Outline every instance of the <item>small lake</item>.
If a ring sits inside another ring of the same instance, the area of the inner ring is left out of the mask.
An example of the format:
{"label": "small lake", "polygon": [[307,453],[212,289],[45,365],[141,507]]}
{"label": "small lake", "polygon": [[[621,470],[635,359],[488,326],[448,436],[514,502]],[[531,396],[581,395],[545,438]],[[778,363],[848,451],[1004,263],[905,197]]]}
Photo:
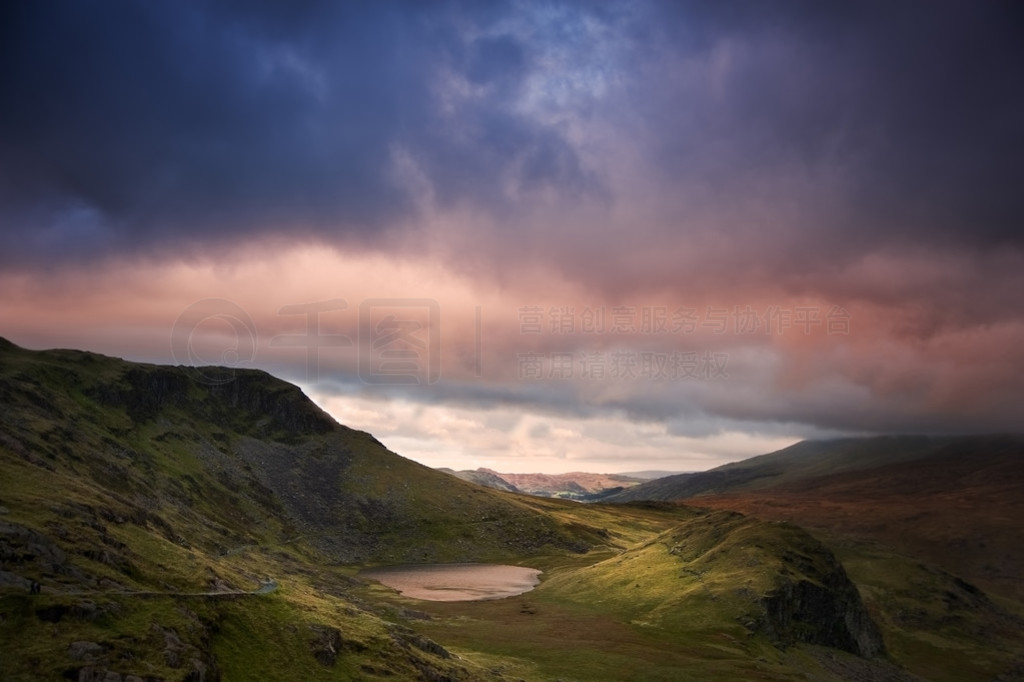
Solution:
{"label": "small lake", "polygon": [[516,566],[474,563],[458,563],[391,566],[364,570],[358,574],[362,577],[376,580],[408,597],[434,601],[465,601],[498,599],[518,595],[532,590],[539,582],[540,570]]}

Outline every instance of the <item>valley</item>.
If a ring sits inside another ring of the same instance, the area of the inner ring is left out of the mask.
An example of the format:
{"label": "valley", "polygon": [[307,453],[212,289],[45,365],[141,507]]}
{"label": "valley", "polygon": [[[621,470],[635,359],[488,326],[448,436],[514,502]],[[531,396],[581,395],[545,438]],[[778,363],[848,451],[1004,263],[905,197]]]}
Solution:
{"label": "valley", "polygon": [[[955,515],[937,515],[949,485],[931,477],[936,503],[910,514],[894,502],[907,489],[893,471],[831,464],[837,479],[804,487],[796,473],[772,474],[795,488],[747,492],[720,487],[692,499],[588,504],[484,488],[401,458],[368,434],[337,424],[294,387],[261,372],[141,365],[79,351],[28,351],[0,340],[0,634],[2,679],[152,680],[333,679],[515,680],[828,679],[912,680],[1013,679],[1022,669],[1024,619],[1014,571],[1012,498],[1016,440],[971,441],[997,463],[987,476],[949,467],[958,480],[1005,488],[1002,512],[974,513],[961,493]],[[495,563],[541,570],[539,585],[522,595],[488,601],[441,602],[412,599],[358,574],[374,567],[453,562]],[[977,519],[979,539],[1009,558],[989,569],[944,554],[961,536],[936,532],[957,519]],[[849,476],[888,479],[873,498]],[[891,465],[911,468],[919,454]]]}
{"label": "valley", "polygon": [[1024,191],[1024,3],[1003,1],[922,3],[737,0],[362,2],[9,0],[0,12],[0,682],[323,682],[1024,682]]}

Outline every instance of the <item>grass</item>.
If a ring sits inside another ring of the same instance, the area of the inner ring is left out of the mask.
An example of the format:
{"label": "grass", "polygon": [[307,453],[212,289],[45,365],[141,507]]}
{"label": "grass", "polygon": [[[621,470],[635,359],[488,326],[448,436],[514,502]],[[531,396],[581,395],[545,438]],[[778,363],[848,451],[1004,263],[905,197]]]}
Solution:
{"label": "grass", "polygon": [[[185,370],[139,365],[72,351],[33,353],[0,343],[0,554],[5,559],[0,577],[0,680],[73,679],[82,667],[177,680],[202,667],[226,680],[431,679],[625,680],[728,679],[840,679],[893,671],[884,661],[869,662],[801,640],[799,617],[786,637],[763,628],[766,598],[800,581],[821,586],[834,577],[834,562],[814,539],[792,526],[670,505],[587,505],[483,489],[398,457],[368,435],[332,424],[298,390],[259,372],[238,373],[238,384],[216,387],[196,383]],[[971,679],[1010,671],[1022,648],[1016,601],[983,601],[953,576],[876,546],[826,538],[857,583],[896,660],[932,679]],[[527,565],[545,571],[539,588],[523,596],[488,603],[419,603],[353,579],[359,568],[373,564],[471,560]],[[207,594],[217,590],[253,591],[269,575],[280,585],[271,594]],[[17,577],[42,582],[44,594],[29,596]],[[458,655],[450,657],[424,634]]]}
{"label": "grass", "polygon": [[[364,599],[391,603],[395,617],[408,610],[429,614],[428,621],[417,615],[410,623],[470,661],[501,674],[533,680],[805,679],[803,671],[811,671],[821,679],[842,679],[820,663],[816,647],[797,643],[781,648],[766,635],[747,625],[757,613],[759,598],[772,590],[784,569],[796,576],[803,570],[812,577],[823,568],[814,562],[826,560],[819,545],[797,529],[718,512],[651,507],[617,509],[577,506],[571,510],[553,506],[552,513],[572,514],[579,523],[609,522],[609,531],[638,541],[624,551],[608,547],[586,557],[538,557],[525,564],[545,570],[541,584],[533,591],[518,597],[484,602],[425,602],[404,598],[381,586],[368,587],[359,593]],[[857,657],[830,649],[830,655],[849,661]],[[789,562],[786,556],[806,556],[802,563]],[[876,662],[873,670],[887,669],[885,662]],[[755,569],[749,564],[755,556],[759,563]]]}
{"label": "grass", "polygon": [[[407,679],[431,675],[475,679],[482,673],[469,662],[445,657],[443,650],[375,613],[381,608],[351,595],[355,564],[404,560],[523,560],[540,555],[570,562],[604,532],[577,519],[573,503],[534,503],[534,499],[478,488],[396,456],[368,435],[333,424],[296,389],[259,372],[239,373],[236,386],[212,387],[194,382],[185,370],[138,365],[72,351],[34,353],[0,343],[0,493],[3,569],[15,578],[0,590],[0,638],[4,651],[0,679],[56,679],[85,667],[180,680],[195,666],[217,667],[224,679]],[[271,595],[207,595],[210,590],[252,590],[268,575],[281,586]],[[611,529],[619,538],[634,537],[641,522],[636,518]],[[44,595],[25,595],[27,579],[41,582]],[[70,646],[75,642],[89,642],[86,654]]]}
{"label": "grass", "polygon": [[[700,499],[702,503],[742,510],[762,518],[808,518],[813,534],[834,552],[858,588],[869,611],[880,628],[891,658],[908,670],[928,680],[994,679],[1002,675],[1011,680],[1024,663],[1024,607],[1012,589],[1003,591],[1004,595],[988,592],[940,565],[945,554],[920,551],[924,542],[935,542],[931,529],[937,525],[947,529],[965,528],[974,523],[986,523],[987,516],[975,517],[963,509],[958,520],[940,506],[933,515],[927,497],[911,510],[915,497],[890,504],[867,496],[826,498],[808,494],[763,493],[756,496],[734,495]],[[958,557],[943,562],[953,568],[973,565]],[[882,523],[885,518],[908,520]],[[995,582],[993,588],[1004,587],[1005,582]]]}
{"label": "grass", "polygon": [[902,555],[883,545],[824,536],[825,541],[833,545],[851,577],[860,587],[868,607],[879,624],[894,659],[924,678],[931,680],[991,679],[1008,674],[1024,660],[1024,613],[1019,604],[1010,600],[992,600],[968,583],[937,567]]}

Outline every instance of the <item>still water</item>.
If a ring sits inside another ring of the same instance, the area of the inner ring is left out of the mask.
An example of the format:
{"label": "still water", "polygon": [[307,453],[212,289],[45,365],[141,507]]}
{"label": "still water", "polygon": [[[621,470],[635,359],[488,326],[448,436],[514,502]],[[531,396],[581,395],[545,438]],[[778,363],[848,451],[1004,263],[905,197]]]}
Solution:
{"label": "still water", "polygon": [[518,595],[530,591],[538,584],[541,571],[534,569],[514,566],[476,563],[458,563],[454,564],[405,565],[368,569],[360,572],[360,576],[378,581],[408,597],[434,601],[463,601],[496,599]]}

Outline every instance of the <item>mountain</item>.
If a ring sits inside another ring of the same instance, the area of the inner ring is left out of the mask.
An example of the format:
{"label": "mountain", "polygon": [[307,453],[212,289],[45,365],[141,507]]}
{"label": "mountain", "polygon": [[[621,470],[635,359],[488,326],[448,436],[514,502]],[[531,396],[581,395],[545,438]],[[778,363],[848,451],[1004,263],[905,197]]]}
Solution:
{"label": "mountain", "polygon": [[[739,678],[794,679],[806,673],[818,679],[907,679],[898,665],[926,666],[929,662],[903,648],[889,611],[873,606],[890,597],[905,613],[928,615],[898,623],[908,633],[932,626],[933,585],[961,618],[936,636],[953,650],[951,670],[971,676],[1003,674],[1021,624],[975,587],[945,573],[909,573],[914,590],[852,580],[847,564],[862,575],[866,554],[835,551],[794,525],[669,504],[585,505],[488,489],[403,459],[368,434],[339,425],[293,386],[262,372],[136,364],[81,351],[27,351],[0,339],[0,648],[0,680],[67,679],[94,682],[340,679],[494,680]],[[380,564],[495,560],[544,570],[542,583],[529,595],[491,602],[415,602],[357,577],[362,568]],[[986,635],[961,632],[963,622]]]}
{"label": "mountain", "polygon": [[[706,508],[737,511],[762,520],[800,524],[834,550],[866,596],[867,605],[902,661],[930,679],[981,678],[992,674],[976,666],[996,649],[1008,652],[1001,665],[1005,679],[1015,679],[1024,668],[1024,639],[1020,635],[1024,612],[1024,550],[1020,542],[1024,528],[1024,436],[1011,434],[944,437],[902,436],[803,442],[780,451],[703,472],[653,481],[616,495],[614,499],[671,499]],[[964,653],[958,657],[948,655],[952,647]]]}
{"label": "mountain", "polygon": [[547,497],[560,497],[568,499],[589,500],[600,499],[642,482],[645,479],[619,474],[597,474],[582,472],[572,472],[561,474],[521,473],[502,473],[486,468],[479,468],[475,470],[455,471],[448,469],[441,470],[466,480],[500,490],[517,491],[532,495]]}
{"label": "mountain", "polygon": [[686,500],[693,504],[733,509],[772,519],[792,521],[808,527],[828,529],[861,539],[883,541],[921,558],[939,563],[990,588],[1014,598],[1024,598],[1024,589],[1017,577],[1024,573],[1024,555],[1019,540],[1024,514],[1024,434],[937,437],[901,436],[802,442],[781,451],[730,464],[705,472],[655,480],[613,496],[611,501],[650,500]]}
{"label": "mountain", "polygon": [[507,481],[500,475],[484,469],[455,471],[449,468],[438,468],[439,471],[455,476],[463,480],[467,481],[490,488],[510,492],[519,492],[518,488]]}
{"label": "mountain", "polygon": [[651,500],[676,500],[721,493],[762,490],[787,485],[803,485],[820,476],[830,476],[905,463],[919,462],[934,457],[984,456],[987,444],[992,443],[1001,448],[1005,445],[1019,449],[1024,437],[1016,436],[971,436],[949,437],[907,436],[882,436],[871,438],[852,438],[801,442],[776,452],[721,466],[707,471],[674,475],[647,482],[624,491],[607,501],[616,502]]}
{"label": "mountain", "polygon": [[692,472],[687,472],[660,470],[644,470],[642,471],[622,472],[620,475],[638,479],[645,481]]}
{"label": "mountain", "polygon": [[[546,517],[514,501],[456,480],[390,452],[373,437],[338,424],[293,386],[256,370],[192,369],[132,364],[77,351],[25,352],[8,345],[0,351],[0,399],[5,407],[2,444],[26,463],[104,490],[105,506],[117,518],[146,520],[172,537],[181,521],[204,527],[204,548],[219,551],[265,536],[280,540],[300,535],[336,562],[438,560],[474,560],[524,554],[550,547],[583,550],[587,544]],[[452,518],[467,519],[459,526]]]}
{"label": "mountain", "polygon": [[[337,565],[380,562],[518,560],[538,553],[582,553],[601,537],[583,523],[569,525],[518,500],[450,477],[395,455],[368,434],[339,425],[291,385],[262,372],[138,365],[81,351],[28,351],[0,340],[0,640],[6,653],[0,664],[0,679],[121,679],[130,673],[150,679],[315,679],[329,673],[344,678],[381,676],[474,678],[453,656],[344,596],[354,582]],[[264,597],[255,592],[283,586]]]}

